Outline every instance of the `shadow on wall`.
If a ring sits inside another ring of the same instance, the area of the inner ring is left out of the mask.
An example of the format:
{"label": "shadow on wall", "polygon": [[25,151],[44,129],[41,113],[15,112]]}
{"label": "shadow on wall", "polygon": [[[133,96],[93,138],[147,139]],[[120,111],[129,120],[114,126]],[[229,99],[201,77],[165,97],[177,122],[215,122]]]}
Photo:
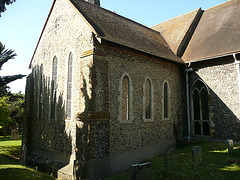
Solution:
{"label": "shadow on wall", "polygon": [[[194,72],[193,71],[190,75],[190,84],[189,88],[190,94],[192,93],[193,89],[191,88],[196,81],[199,80],[205,83],[209,91],[208,100],[208,111],[210,119],[213,121],[214,125],[212,137],[213,139],[222,140],[232,139],[235,141],[240,141],[240,122],[238,118],[232,111],[215,92],[214,89],[211,89],[208,84],[206,84],[198,74]],[[190,99],[190,104],[193,104],[190,106],[192,129],[192,133],[194,128],[193,121],[194,117],[193,110],[194,109],[193,96],[191,96]],[[211,131],[208,136],[204,136],[210,138],[211,134]],[[185,122],[185,127],[187,126],[187,122]],[[222,88],[224,92],[224,87],[222,87]],[[211,124],[208,128],[212,129],[210,128]],[[196,137],[200,137],[202,136],[198,136]],[[204,108],[204,105],[203,107],[200,108]],[[194,133],[193,136],[194,138]]]}
{"label": "shadow on wall", "polygon": [[[109,112],[105,111],[108,107],[97,107],[97,100],[96,96],[99,96],[96,91],[107,92],[107,79],[102,77],[102,81],[96,81],[96,68],[94,65],[90,70],[89,78],[91,79],[91,82],[87,82],[87,81],[82,74],[81,85],[81,96],[83,102],[81,106],[84,106],[84,111],[77,115],[76,128],[76,160],[74,166],[74,175],[76,179],[87,178],[103,177],[110,172],[109,169],[107,171],[106,168],[110,168],[109,164],[106,165],[103,159],[108,157],[110,155],[109,134],[109,122],[110,116]],[[98,111],[97,109],[103,109],[102,111]],[[100,104],[104,104],[102,101]],[[104,98],[101,99],[104,101]],[[100,83],[101,85],[97,84]]]}
{"label": "shadow on wall", "polygon": [[[75,123],[72,123],[72,121],[65,121],[66,113],[65,101],[63,96],[63,92],[56,93],[56,88],[53,87],[54,81],[50,82],[50,77],[46,77],[43,73],[43,67],[37,66],[33,68],[33,73],[30,74],[27,79],[26,92],[25,110],[26,114],[26,118],[23,126],[22,149],[22,161],[27,164],[35,167],[38,166],[41,171],[56,175],[57,175],[57,171],[68,164],[69,164],[72,153],[72,135],[75,130]],[[57,98],[56,94],[60,94]]]}
{"label": "shadow on wall", "polygon": [[[92,81],[92,87],[89,88],[89,83],[82,75],[81,84],[81,106],[85,107],[83,112],[77,115],[73,114],[74,119],[66,121],[66,103],[64,95],[68,93],[59,92],[57,85],[54,80],[50,81],[51,77],[47,77],[42,73],[44,68],[38,66],[33,68],[33,73],[27,78],[26,97],[26,113],[27,117],[24,125],[22,153],[22,159],[27,165],[38,166],[41,171],[49,173],[54,173],[55,176],[59,175],[58,170],[72,174],[77,179],[84,177],[89,178],[99,176],[99,173],[106,171],[100,168],[96,172],[97,163],[101,159],[109,156],[109,124],[110,114],[105,111],[96,111],[96,106],[95,102],[96,96],[95,90],[97,89],[96,75],[94,67],[90,69],[89,79]],[[76,158],[74,165],[70,166],[71,162],[71,156]],[[106,86],[102,85],[101,87],[106,91]],[[68,166],[73,168],[67,169],[63,169]],[[107,83],[107,79],[103,78],[104,82]],[[94,165],[90,163],[94,161]]]}

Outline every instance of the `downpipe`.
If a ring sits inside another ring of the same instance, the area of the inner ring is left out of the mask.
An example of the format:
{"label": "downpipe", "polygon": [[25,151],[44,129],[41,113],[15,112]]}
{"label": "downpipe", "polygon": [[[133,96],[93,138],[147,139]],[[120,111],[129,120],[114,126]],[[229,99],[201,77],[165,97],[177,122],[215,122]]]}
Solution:
{"label": "downpipe", "polygon": [[188,73],[193,71],[193,69],[191,68],[187,68],[189,69],[185,69],[186,79],[186,90],[187,106],[187,114],[188,130],[188,135],[187,140],[190,141],[191,136],[191,132],[190,117],[190,105],[189,96],[190,98],[189,93],[189,75]]}

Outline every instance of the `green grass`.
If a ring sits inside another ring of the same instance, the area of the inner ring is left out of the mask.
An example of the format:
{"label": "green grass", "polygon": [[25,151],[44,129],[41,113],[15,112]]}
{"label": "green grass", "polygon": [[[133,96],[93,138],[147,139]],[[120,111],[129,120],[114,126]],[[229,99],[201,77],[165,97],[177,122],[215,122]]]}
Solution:
{"label": "green grass", "polygon": [[0,136],[0,179],[15,180],[36,179],[40,179],[47,180],[54,179],[53,177],[45,175],[30,168],[24,166],[19,163],[20,154],[21,150],[21,140],[13,140],[12,141],[10,137],[3,138],[5,137]]}
{"label": "green grass", "polygon": [[7,137],[0,136],[0,154],[3,155],[8,156],[14,159],[18,159],[20,158],[21,148],[21,142],[20,138],[19,140],[11,140],[11,138],[9,136]]}
{"label": "green grass", "polygon": [[[210,180],[214,179],[219,180],[234,180],[240,179],[240,164],[238,160],[240,159],[240,145],[235,145],[233,155],[229,156],[226,143],[208,143],[204,142],[206,143],[193,144],[178,148],[177,153],[172,156],[171,160],[167,161],[167,167],[166,165],[166,156],[160,156],[153,158],[150,160],[145,160],[151,162],[151,168],[145,169],[145,173],[148,179],[158,180],[164,179],[194,180],[192,179],[205,180]],[[202,148],[202,165],[195,165],[192,160],[192,148],[197,145]],[[131,179],[131,170],[130,170],[107,179],[110,180]],[[166,172],[166,167],[168,168]]]}

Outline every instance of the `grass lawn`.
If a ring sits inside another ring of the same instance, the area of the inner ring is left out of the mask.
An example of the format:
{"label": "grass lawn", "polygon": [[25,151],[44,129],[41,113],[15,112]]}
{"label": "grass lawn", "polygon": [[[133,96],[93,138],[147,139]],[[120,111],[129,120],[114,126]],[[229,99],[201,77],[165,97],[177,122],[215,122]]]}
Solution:
{"label": "grass lawn", "polygon": [[[151,161],[151,167],[143,170],[146,178],[152,180],[167,180],[174,179],[181,180],[210,180],[214,179],[219,180],[240,180],[240,145],[235,145],[233,154],[229,156],[227,148],[227,143],[212,143],[202,142],[202,143],[183,145],[185,146],[180,146],[174,154],[170,156],[169,160],[165,160],[167,156],[160,156],[149,159],[143,162]],[[30,168],[20,165],[19,160],[20,154],[21,140],[13,140],[9,137],[3,138],[5,137],[0,136],[0,179],[6,180],[17,179],[15,180],[36,179],[54,179],[53,177],[45,175]],[[202,150],[202,165],[194,165],[192,158],[192,148],[195,146],[200,146]],[[115,176],[106,179],[108,180],[126,180],[131,179],[132,171],[130,170]]]}
{"label": "grass lawn", "polygon": [[20,164],[19,162],[21,147],[21,140],[13,140],[12,141],[10,137],[3,138],[5,137],[0,136],[0,179],[5,180],[11,180],[40,179],[47,180],[54,179],[53,177],[45,175],[30,168],[28,168]]}
{"label": "grass lawn", "polygon": [[[240,145],[235,145],[233,155],[229,156],[227,148],[227,143],[211,143],[203,142],[205,143],[191,144],[183,147],[179,147],[175,153],[167,161],[165,156],[159,156],[143,162],[150,161],[151,163],[151,167],[147,169],[144,169],[144,176],[148,179],[159,180],[163,179],[184,180],[196,180],[194,179],[203,180],[210,180],[214,179],[219,180],[240,180],[240,162],[238,161],[240,158]],[[197,145],[201,147],[202,151],[202,165],[195,165],[192,160],[192,148]],[[107,179],[108,180],[123,180],[131,179],[132,171],[130,170],[120,174]]]}

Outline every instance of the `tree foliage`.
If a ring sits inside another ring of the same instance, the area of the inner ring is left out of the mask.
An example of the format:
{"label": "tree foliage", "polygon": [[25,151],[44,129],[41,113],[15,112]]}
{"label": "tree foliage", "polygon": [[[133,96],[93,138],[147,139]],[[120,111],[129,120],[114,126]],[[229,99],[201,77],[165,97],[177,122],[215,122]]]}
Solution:
{"label": "tree foliage", "polygon": [[[4,45],[0,42],[0,69],[1,69],[3,64],[7,62],[11,59],[14,59],[17,54],[15,53],[14,52],[14,51],[10,49],[6,49]],[[26,76],[27,75],[17,74],[19,75],[5,76],[0,77],[0,87],[2,87],[9,83],[18,79],[20,79]]]}
{"label": "tree foliage", "polygon": [[6,11],[6,5],[9,5],[13,3],[14,2],[16,1],[14,0],[0,0],[0,16],[1,18],[1,13],[5,11]]}
{"label": "tree foliage", "polygon": [[11,93],[7,95],[9,96],[0,97],[0,125],[3,126],[12,126],[14,129],[16,126],[20,126],[22,121],[24,117],[24,95],[22,94],[11,94]]}
{"label": "tree foliage", "polygon": [[10,110],[8,104],[6,102],[8,99],[8,97],[1,97],[0,100],[0,125],[3,126],[7,126],[11,124],[12,122],[11,118],[10,117]]}
{"label": "tree foliage", "polygon": [[13,123],[17,123],[18,125],[19,126],[20,126],[22,121],[24,117],[24,108],[25,100],[24,102],[25,96],[22,94],[12,94],[9,99],[8,103],[10,112],[10,117],[13,122]]}
{"label": "tree foliage", "polygon": [[10,49],[6,49],[5,46],[6,45],[3,45],[0,41],[0,69],[1,69],[3,64],[9,60],[12,59],[14,59],[17,54],[15,53],[14,52],[14,51]]}
{"label": "tree foliage", "polygon": [[11,95],[10,88],[6,85],[2,87],[0,87],[0,97],[9,96]]}

